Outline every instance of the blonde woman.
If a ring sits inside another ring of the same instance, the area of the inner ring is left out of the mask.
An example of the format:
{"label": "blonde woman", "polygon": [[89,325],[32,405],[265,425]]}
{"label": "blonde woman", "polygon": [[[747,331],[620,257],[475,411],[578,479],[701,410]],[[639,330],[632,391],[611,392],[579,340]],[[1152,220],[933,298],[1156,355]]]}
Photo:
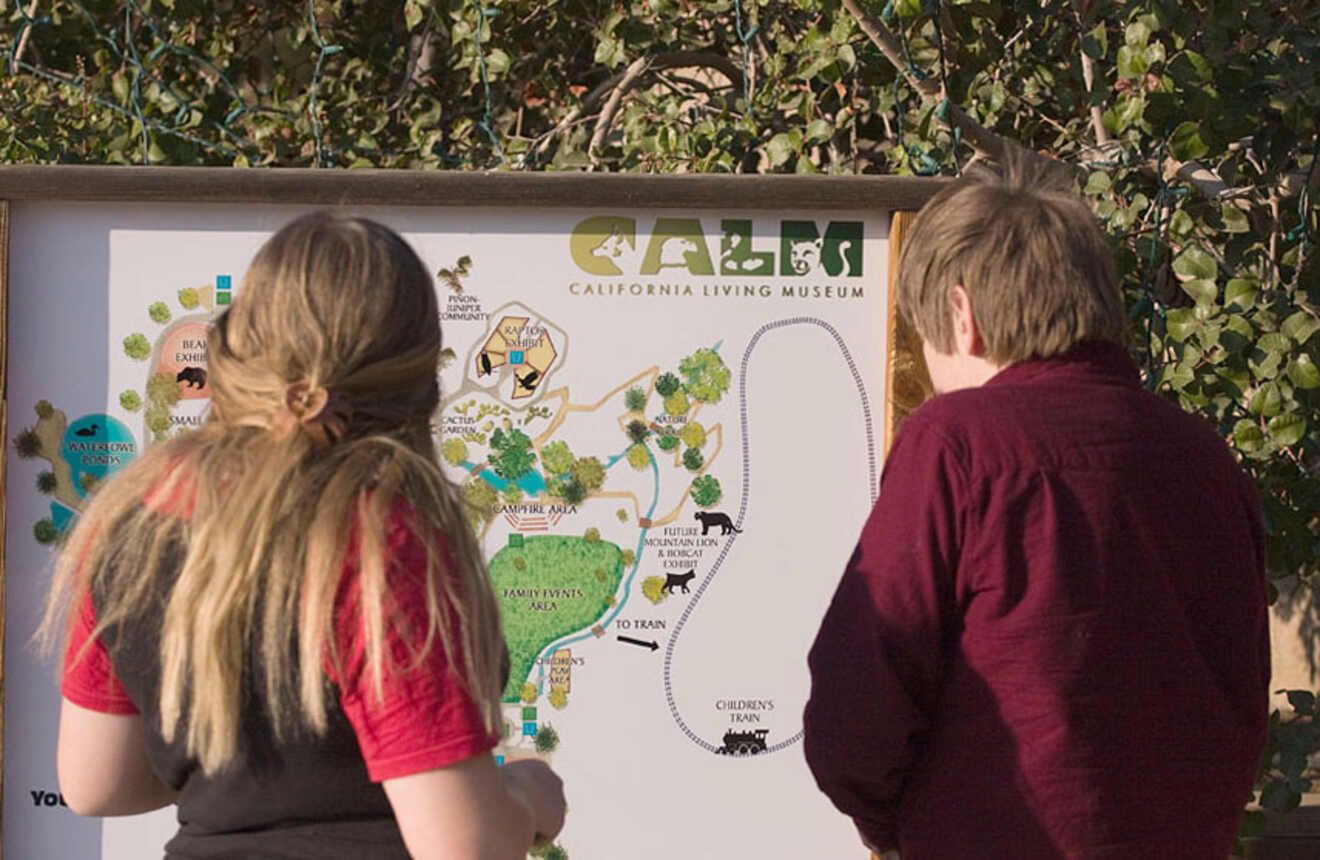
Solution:
{"label": "blonde woman", "polygon": [[521,761],[497,768],[490,753],[504,727],[499,709],[504,649],[496,601],[457,495],[438,468],[429,423],[439,399],[437,371],[441,342],[434,286],[423,264],[399,236],[372,221],[320,214],[299,218],[275,234],[258,252],[231,309],[219,316],[208,339],[209,418],[202,428],[157,445],[99,490],[59,559],[42,632],[49,643],[66,630],[58,756],[60,788],[71,808],[87,815],[133,814],[176,803],[181,827],[166,849],[168,857],[379,857],[514,858],[561,828],[565,804],[558,776],[540,762]]}

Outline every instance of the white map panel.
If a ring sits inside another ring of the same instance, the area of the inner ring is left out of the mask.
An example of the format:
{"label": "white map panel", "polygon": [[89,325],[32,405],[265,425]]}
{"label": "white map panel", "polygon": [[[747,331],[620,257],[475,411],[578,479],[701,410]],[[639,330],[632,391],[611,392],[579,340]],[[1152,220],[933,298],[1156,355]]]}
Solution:
{"label": "white map panel", "polygon": [[[729,211],[515,211],[400,208],[354,210],[400,230],[434,273],[449,360],[441,374],[442,404],[434,423],[449,475],[483,506],[478,528],[502,607],[514,670],[505,707],[509,732],[497,756],[547,758],[565,779],[571,811],[558,845],[574,859],[866,857],[851,825],[818,794],[801,756],[801,712],[808,692],[805,653],[876,492],[882,445],[888,219],[874,213],[753,212]],[[53,756],[58,695],[53,668],[29,647],[48,575],[51,541],[78,516],[87,493],[147,445],[204,421],[207,398],[204,352],[207,322],[242,290],[242,274],[262,240],[303,208],[213,205],[64,204],[16,204],[11,239],[5,646],[4,851],[13,858],[155,857],[172,831],[172,811],[106,822],[77,818],[59,803]]]}

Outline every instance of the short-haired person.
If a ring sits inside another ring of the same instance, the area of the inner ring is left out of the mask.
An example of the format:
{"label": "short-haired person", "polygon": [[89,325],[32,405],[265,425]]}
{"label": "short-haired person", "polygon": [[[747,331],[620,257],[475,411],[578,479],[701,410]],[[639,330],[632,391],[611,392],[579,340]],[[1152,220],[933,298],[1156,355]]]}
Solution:
{"label": "short-haired person", "polygon": [[363,219],[313,213],[276,232],[258,252],[231,307],[217,318],[207,340],[211,408],[204,426],[155,445],[99,489],[61,553],[43,630],[49,642],[67,629],[58,748],[60,789],[73,811],[93,815],[131,814],[177,803],[180,829],[166,847],[168,858],[522,858],[535,839],[555,836],[566,808],[558,777],[540,761],[519,761],[498,768],[489,752],[501,736],[502,661],[506,659],[496,600],[458,494],[439,468],[429,422],[438,404],[441,342],[434,282],[414,251],[388,227]]}
{"label": "short-haired person", "polygon": [[1143,389],[1127,348],[1127,320],[1107,240],[1081,198],[1023,175],[1018,178],[964,178],[941,190],[916,217],[899,261],[899,308],[919,334],[937,395],[905,420],[886,462],[880,492],[810,652],[811,692],[805,711],[805,756],[821,790],[854,822],[871,850],[909,860],[1034,860],[1038,858],[1223,860],[1230,852],[1265,739],[1269,666],[1262,518],[1255,489],[1212,426]]}

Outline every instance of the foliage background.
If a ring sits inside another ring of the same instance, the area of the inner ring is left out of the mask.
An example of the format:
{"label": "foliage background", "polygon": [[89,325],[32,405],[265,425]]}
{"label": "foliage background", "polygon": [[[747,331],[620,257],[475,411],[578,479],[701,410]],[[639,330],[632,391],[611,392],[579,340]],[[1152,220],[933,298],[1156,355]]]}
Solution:
{"label": "foliage background", "polygon": [[[1320,107],[1320,2],[1276,4],[1231,0],[894,0],[882,6],[877,0],[265,0],[0,0],[0,162],[690,172],[959,173],[975,161],[996,158],[1008,141],[1071,165],[1111,236],[1129,300],[1137,356],[1149,386],[1216,423],[1259,483],[1269,535],[1272,592],[1309,638],[1320,630],[1311,584],[1320,565],[1320,279],[1316,265],[1317,111]],[[1275,717],[1259,798],[1267,808],[1290,808],[1311,785],[1308,758],[1316,747],[1314,696],[1296,690]]]}

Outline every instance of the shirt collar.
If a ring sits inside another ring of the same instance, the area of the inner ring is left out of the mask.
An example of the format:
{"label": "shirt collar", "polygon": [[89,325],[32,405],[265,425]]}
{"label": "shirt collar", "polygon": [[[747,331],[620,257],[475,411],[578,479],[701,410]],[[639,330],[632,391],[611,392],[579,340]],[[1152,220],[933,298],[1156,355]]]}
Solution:
{"label": "shirt collar", "polygon": [[1077,344],[1065,352],[1048,358],[1029,359],[1006,367],[985,383],[989,386],[1024,384],[1046,375],[1053,377],[1058,373],[1078,374],[1087,377],[1101,377],[1140,388],[1140,371],[1125,347],[1107,341],[1087,340]]}

